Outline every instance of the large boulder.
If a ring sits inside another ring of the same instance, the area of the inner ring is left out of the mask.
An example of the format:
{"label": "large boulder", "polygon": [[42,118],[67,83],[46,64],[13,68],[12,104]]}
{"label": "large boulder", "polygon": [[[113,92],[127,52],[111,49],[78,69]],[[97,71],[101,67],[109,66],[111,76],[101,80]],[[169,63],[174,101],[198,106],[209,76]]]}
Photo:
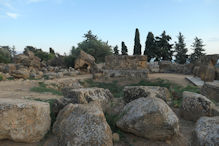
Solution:
{"label": "large boulder", "polygon": [[219,102],[219,82],[204,82],[206,83],[202,86],[201,90],[201,94],[202,94],[211,99],[215,101],[215,102]]}
{"label": "large boulder", "polygon": [[4,139],[8,139],[12,140],[16,142],[22,142],[31,143],[40,141],[43,138],[50,128],[50,122],[51,124],[50,115],[50,106],[48,103],[36,101],[25,100],[0,98],[0,140]]}
{"label": "large boulder", "polygon": [[117,121],[116,125],[121,129],[124,131],[132,133],[136,135],[137,136],[139,136],[154,140],[165,140],[169,139],[173,136],[179,134],[179,122],[177,117],[175,114],[167,104],[161,99],[154,97],[149,97],[145,98],[140,98],[133,101],[129,103],[125,106],[121,112],[121,118]]}
{"label": "large boulder", "polygon": [[78,88],[80,89],[75,89],[65,90],[65,92],[63,92],[64,97],[71,100],[69,100],[70,103],[85,104],[86,104],[92,101],[96,101],[99,102],[103,109],[105,110],[105,106],[110,102],[113,97],[113,96],[109,90],[108,89],[98,88]]}
{"label": "large boulder", "polygon": [[33,52],[29,51],[27,51],[23,54],[16,55],[14,60],[16,64],[21,64],[27,67],[32,67],[38,69],[40,69],[41,65],[40,58],[36,57]]}
{"label": "large boulder", "polygon": [[75,69],[79,69],[83,71],[90,72],[95,68],[97,67],[95,63],[95,58],[89,54],[88,54],[85,52],[81,50],[80,53],[80,54],[76,60],[75,59],[75,63],[74,67]]}
{"label": "large boulder", "polygon": [[183,98],[182,105],[180,109],[181,116],[186,120],[196,121],[197,120],[201,117],[204,116],[213,116],[215,107],[215,104],[207,98],[205,96],[195,93],[186,91],[184,92],[183,93]]}
{"label": "large boulder", "polygon": [[128,103],[132,101],[141,97],[155,97],[163,99],[163,100],[168,103],[172,100],[171,99],[170,93],[168,89],[164,87],[154,86],[126,86],[123,91],[124,91],[124,99],[126,103]]}
{"label": "large boulder", "polygon": [[63,110],[61,110],[53,127],[53,132],[58,138],[59,146],[64,146],[62,145],[71,146],[86,146],[84,145],[93,146],[111,146],[113,145],[112,140],[112,133],[110,128],[106,121],[104,114],[99,104],[94,102],[87,104],[70,104],[66,106]]}
{"label": "large boulder", "polygon": [[215,77],[215,67],[214,66],[204,65],[200,65],[199,73],[199,77],[204,81],[214,81]]}
{"label": "large boulder", "polygon": [[193,141],[193,145],[196,146],[218,146],[219,144],[219,116],[215,116],[217,117],[202,117],[197,121],[194,133]]}
{"label": "large boulder", "polygon": [[21,70],[16,70],[11,73],[11,77],[12,76],[15,78],[19,78],[28,79],[30,76],[30,72],[26,69],[19,69]]}

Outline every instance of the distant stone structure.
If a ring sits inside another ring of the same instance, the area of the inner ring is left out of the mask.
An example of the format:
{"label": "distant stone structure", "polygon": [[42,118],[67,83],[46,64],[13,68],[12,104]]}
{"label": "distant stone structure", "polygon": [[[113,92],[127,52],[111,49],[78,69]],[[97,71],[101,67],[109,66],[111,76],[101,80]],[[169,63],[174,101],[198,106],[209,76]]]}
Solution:
{"label": "distant stone structure", "polygon": [[122,55],[124,56],[118,55],[114,55],[110,56],[106,56],[105,60],[104,75],[104,76],[111,77],[121,77],[140,78],[147,78],[148,76],[149,71],[148,69],[147,56],[133,55],[135,56]]}
{"label": "distant stone structure", "polygon": [[113,55],[111,56],[106,56],[105,61],[105,69],[114,70],[143,70],[148,68],[147,60],[147,56],[142,56],[136,55],[132,56],[124,55],[120,56],[122,55]]}
{"label": "distant stone structure", "polygon": [[199,61],[195,64],[195,66],[193,70],[194,75],[199,77],[204,81],[212,82],[213,81],[216,79],[218,79],[217,74],[218,69],[216,69],[216,65],[219,58],[219,54],[216,54],[212,55],[208,55],[201,57]]}

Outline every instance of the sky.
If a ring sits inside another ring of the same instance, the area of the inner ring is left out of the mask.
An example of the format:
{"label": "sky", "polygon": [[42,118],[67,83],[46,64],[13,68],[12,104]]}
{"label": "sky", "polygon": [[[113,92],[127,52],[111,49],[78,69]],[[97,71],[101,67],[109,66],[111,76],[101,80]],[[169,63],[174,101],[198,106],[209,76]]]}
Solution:
{"label": "sky", "polygon": [[203,39],[207,55],[208,54],[219,54],[219,0],[0,0],[0,46],[8,45],[11,46],[15,46],[17,51],[23,51],[24,47],[29,45],[49,51],[49,47],[51,47],[60,54],[69,53],[72,46],[76,46],[80,42],[84,40],[83,36],[89,29],[101,39],[101,40],[106,41],[113,46],[118,45],[121,50],[121,42],[124,41],[127,45],[129,54],[133,54],[134,39],[135,29],[139,27],[142,50],[144,50],[147,33],[150,31],[156,36],[160,35],[165,30],[172,38],[171,43],[177,42],[177,36],[180,31],[185,37],[185,41],[190,54],[192,51],[191,46],[193,41],[196,36]]}

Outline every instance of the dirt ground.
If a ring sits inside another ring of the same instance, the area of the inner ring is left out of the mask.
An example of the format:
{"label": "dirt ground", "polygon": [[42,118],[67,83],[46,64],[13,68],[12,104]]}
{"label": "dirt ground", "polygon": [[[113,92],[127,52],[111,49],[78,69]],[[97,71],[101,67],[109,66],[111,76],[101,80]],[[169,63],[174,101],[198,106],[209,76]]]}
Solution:
{"label": "dirt ground", "polygon": [[[49,93],[39,93],[31,92],[30,89],[35,86],[38,86],[38,83],[43,81],[47,83],[53,83],[62,82],[66,80],[81,80],[88,79],[92,78],[92,75],[80,75],[76,77],[66,78],[64,78],[52,80],[23,80],[1,81],[0,84],[0,98],[18,98],[31,99],[35,98],[44,99],[59,98],[62,96],[54,95],[53,95]],[[160,145],[164,146],[166,145],[171,146],[180,145],[178,146],[190,145],[192,131],[194,127],[194,123],[192,122],[185,121],[181,119],[180,120],[180,130],[182,134],[182,135],[173,138],[172,140],[163,142],[156,141],[156,142],[144,139],[144,138],[137,137],[131,134],[125,134],[126,138],[117,143],[113,144],[116,146],[125,146],[129,145],[134,146],[160,146]],[[6,140],[0,141],[0,146],[57,146],[57,141],[56,137],[52,135],[48,135],[45,139],[38,143],[30,144],[19,143],[15,143],[9,140]],[[186,75],[174,74],[165,74],[157,73],[155,74],[149,74],[149,79],[152,80],[160,78],[161,79],[165,79],[183,86],[191,85],[191,83],[190,83],[185,79]],[[178,109],[174,109],[177,115],[178,113]]]}
{"label": "dirt ground", "polygon": [[185,79],[187,76],[192,76],[190,75],[177,74],[163,73],[155,73],[153,74],[149,74],[149,79],[151,80],[160,78],[161,79],[165,79],[177,84],[181,85],[182,86],[192,85],[189,81]]}
{"label": "dirt ground", "polygon": [[0,84],[0,98],[9,98],[28,99],[49,99],[60,98],[61,96],[50,94],[52,93],[40,93],[32,92],[29,90],[33,87],[38,86],[39,81],[40,82],[51,83],[60,82],[64,80],[82,80],[92,78],[92,76],[90,75],[78,75],[80,76],[73,77],[69,77],[52,80],[15,80],[1,81]]}

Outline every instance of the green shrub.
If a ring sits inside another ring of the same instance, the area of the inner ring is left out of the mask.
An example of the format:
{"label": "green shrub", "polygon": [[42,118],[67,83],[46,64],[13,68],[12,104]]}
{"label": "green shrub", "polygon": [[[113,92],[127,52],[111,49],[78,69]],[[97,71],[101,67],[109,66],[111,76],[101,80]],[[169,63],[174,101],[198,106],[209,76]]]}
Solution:
{"label": "green shrub", "polygon": [[0,81],[4,80],[3,79],[3,77],[0,73]]}

